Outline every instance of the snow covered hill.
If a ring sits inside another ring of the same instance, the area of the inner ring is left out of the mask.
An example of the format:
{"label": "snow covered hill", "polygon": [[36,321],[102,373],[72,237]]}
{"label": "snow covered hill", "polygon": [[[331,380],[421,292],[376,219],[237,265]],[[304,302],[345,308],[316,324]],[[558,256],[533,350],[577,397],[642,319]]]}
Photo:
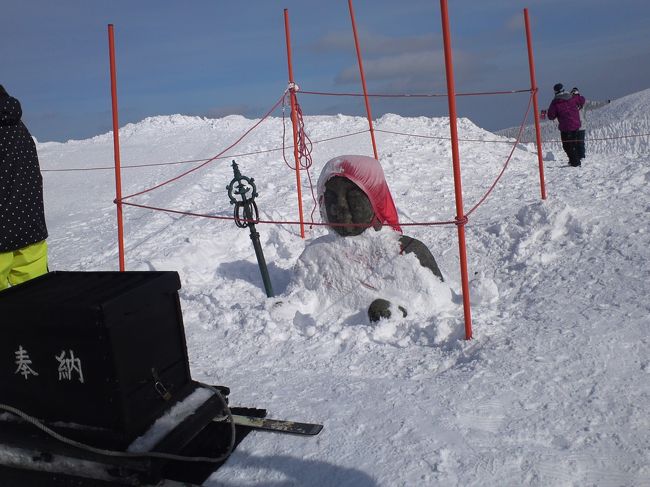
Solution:
{"label": "snow covered hill", "polygon": [[[587,106],[585,134],[588,158],[591,154],[627,155],[642,155],[647,156],[650,152],[650,88],[641,92],[632,94],[591,109]],[[548,120],[542,120],[541,125],[543,149],[561,153],[560,137],[556,122]],[[523,130],[521,141],[525,143],[535,143],[535,130],[532,123]],[[496,132],[509,137],[515,137],[520,127],[513,127]],[[551,100],[540,96],[539,100],[540,110],[547,108]]]}
{"label": "snow covered hill", "polygon": [[[295,267],[304,251],[322,257],[312,244],[328,232],[323,226],[308,227],[305,241],[293,223],[257,225],[276,297],[266,297],[248,233],[232,222],[125,207],[127,270],[176,270],[182,278],[181,299],[193,378],[231,387],[231,404],[266,408],[270,416],[325,423],[319,437],[304,438],[258,432],[249,435],[226,464],[204,483],[208,486],[311,486],[319,487],[432,486],[650,486],[650,336],[650,233],[647,225],[650,208],[650,161],[647,136],[588,142],[588,157],[582,168],[566,168],[560,148],[545,148],[548,199],[541,201],[536,156],[531,143],[517,147],[500,183],[469,219],[467,234],[474,340],[464,341],[457,234],[455,225],[404,225],[404,232],[425,242],[439,262],[446,283],[428,291],[428,298],[404,302],[410,315],[370,324],[365,313],[366,292],[355,273],[338,272],[337,286],[312,286]],[[112,136],[105,134],[87,140],[38,144],[44,177],[52,270],[117,270]],[[282,119],[277,116],[264,122],[224,157],[172,183],[132,199],[140,204],[229,217],[232,212],[225,189],[233,176],[230,160],[235,158],[243,174],[255,178],[263,220],[297,221],[295,175],[282,158]],[[456,217],[448,119],[387,115],[376,121],[378,151],[403,224],[448,221]],[[223,150],[258,121],[236,116],[213,120],[177,115],[151,118],[121,128],[124,195],[142,191],[188,170]],[[459,122],[465,211],[477,204],[505,165],[513,140],[489,133],[465,119]],[[364,117],[308,116],[304,125],[314,143],[312,182],[328,159],[344,154],[372,155],[368,132],[342,137],[368,128]],[[618,100],[591,113],[589,137],[607,138],[647,133],[650,89]],[[303,201],[307,222],[314,208],[306,171],[302,171]],[[356,239],[360,248],[385,234],[368,231]],[[370,255],[363,262],[371,274],[382,265]],[[401,285],[417,290],[426,284],[414,279]],[[545,128],[545,137],[558,138],[550,122]],[[321,259],[324,273],[336,267]],[[340,264],[341,250],[331,258]]]}

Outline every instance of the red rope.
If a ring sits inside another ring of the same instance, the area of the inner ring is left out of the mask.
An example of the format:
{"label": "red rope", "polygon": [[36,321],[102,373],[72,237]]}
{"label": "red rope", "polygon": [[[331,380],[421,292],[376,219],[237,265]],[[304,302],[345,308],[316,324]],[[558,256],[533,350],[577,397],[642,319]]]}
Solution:
{"label": "red rope", "polygon": [[[422,138],[441,140],[451,140],[450,137],[437,136],[433,136],[417,134],[393,131],[382,129],[375,129],[375,131],[397,135],[408,136]],[[458,142],[471,142],[494,143],[501,143],[510,144],[511,142],[507,140],[494,140],[472,139],[460,139],[459,137]]]}
{"label": "red rope", "polygon": [[[280,151],[293,148],[293,145],[286,146],[265,150],[250,152],[228,155],[230,156],[216,157],[209,159],[188,160],[159,163],[138,164],[128,165],[121,165],[121,169],[142,168],[160,166],[184,164],[202,162],[208,162],[212,160],[236,158]],[[41,169],[41,172],[66,172],[83,171],[106,170],[114,170],[114,166],[80,168]],[[349,137],[368,132],[368,128],[363,130],[310,142],[316,144]]]}
{"label": "red rope", "polygon": [[519,140],[522,134],[524,126],[528,117],[533,99],[533,95],[531,94],[526,112],[519,128],[518,134],[516,139],[501,171],[491,186],[488,190],[478,202],[466,213],[465,218],[469,217],[487,198],[491,193],[501,178],[509,164],[515,149],[519,143]]}
{"label": "red rope", "polygon": [[[208,159],[200,159],[198,160],[192,160],[180,161],[161,163],[154,163],[131,165],[120,165],[121,169],[130,168],[138,168],[159,166],[172,165],[191,163],[204,162]],[[107,170],[114,170],[114,166],[96,166],[98,167],[80,168],[71,168],[49,169],[42,169],[41,172],[65,172],[84,171]]]}
{"label": "red rope", "polygon": [[[293,145],[283,146],[271,149],[258,151],[235,154],[229,156],[217,157],[206,159],[190,160],[156,163],[125,165],[121,165],[121,169],[141,168],[202,162],[206,162],[218,159],[226,159],[256,155],[273,152],[282,151],[293,148]],[[106,170],[114,170],[114,166],[97,166],[99,167],[79,168],[41,169],[41,172],[66,172],[83,171]],[[397,135],[442,140],[450,140],[450,137],[432,136],[379,129],[375,128],[375,132],[380,132]],[[357,135],[368,132],[368,129],[310,142],[313,144],[317,144],[343,138],[351,137]],[[599,138],[586,138],[585,142],[604,140],[611,140],[640,137],[649,137],[650,133],[645,134],[625,135],[622,136]],[[458,139],[462,142],[501,143],[510,144],[509,140]],[[552,140],[545,140],[544,143],[563,142],[557,138]],[[533,141],[519,141],[524,144],[535,142]]]}
{"label": "red rope", "polygon": [[[235,217],[231,216],[224,216],[204,214],[179,210],[177,210],[129,202],[123,202],[123,204],[135,207],[157,211],[182,215],[199,217],[211,219],[226,220],[235,220]],[[262,220],[256,220],[238,219],[238,221],[245,222],[265,224],[283,224],[300,225],[301,221]],[[313,223],[317,226],[331,226],[337,224],[321,223]],[[354,226],[366,226],[363,224],[341,224],[339,225]]]}
{"label": "red rope", "polygon": [[[454,220],[427,222],[400,223],[402,227],[411,226],[459,225],[468,223],[468,216],[476,210],[487,198],[495,188],[507,168],[517,146],[530,111],[533,97],[531,94],[527,109],[519,129],[517,137],[501,171],[495,180],[487,191],[475,205],[461,219],[455,218]],[[183,215],[224,220],[234,220],[234,217],[229,217],[203,214],[157,207],[127,202],[122,201],[123,204],[141,208]],[[268,224],[284,224],[299,225],[303,222],[297,221],[256,220],[255,223]],[[317,223],[312,221],[311,226],[335,226],[338,224],[326,223]],[[365,224],[339,224],[347,226],[368,226]],[[285,157],[285,163],[291,167],[287,162]],[[304,132],[304,122],[302,126]],[[284,116],[283,118],[283,127],[284,125]],[[313,194],[313,185],[312,187],[312,196]]]}
{"label": "red rope", "polygon": [[[123,201],[122,204],[135,207],[157,211],[182,215],[221,220],[236,220],[231,216],[224,216],[204,214],[166,208],[158,207],[130,202]],[[404,223],[400,222],[400,226],[424,226],[447,225],[457,225],[459,222],[455,220],[448,220],[446,221]],[[301,225],[301,221],[285,220],[254,220],[238,219],[243,222],[247,222],[265,224],[276,224]],[[323,222],[313,222],[312,226],[342,226],[365,227],[369,227],[368,224],[343,223],[339,224]],[[117,203],[116,199],[113,203]]]}
{"label": "red rope", "polygon": [[263,122],[282,102],[284,98],[284,93],[282,96],[265,115],[233,143],[216,155],[205,162],[177,176],[145,190],[126,196],[121,199],[121,202],[139,195],[141,195],[159,188],[172,182],[176,181],[189,174],[200,169],[221,156],[230,149],[237,145],[242,140]]}
{"label": "red rope", "polygon": [[[645,137],[650,136],[650,132],[645,134],[640,134],[624,135],[613,137],[591,138],[585,138],[584,141],[586,142],[593,141],[612,140],[630,138],[641,137]],[[563,141],[559,139],[553,139],[549,140],[545,140],[544,143],[562,143]],[[577,142],[582,140],[572,139],[574,140],[567,140],[563,142]],[[526,143],[533,143],[531,142],[523,142]]]}
{"label": "red rope", "polygon": [[[402,227],[410,226],[422,226],[453,225],[466,224],[468,220],[468,216],[478,208],[492,191],[505,171],[517,145],[530,110],[532,99],[531,95],[526,113],[519,129],[518,137],[514,144],[502,170],[486,193],[472,209],[461,219],[432,222],[421,222],[405,223],[399,222]],[[229,217],[196,213],[157,207],[127,202],[122,201],[123,204],[141,208],[170,213],[191,216],[214,219],[227,220],[234,220],[234,217]],[[253,223],[268,224],[282,224],[299,225],[303,222],[297,221],[258,220]],[[312,221],[311,226],[335,226],[338,224],[326,223],[318,223]],[[339,224],[347,226],[368,226],[365,224]]]}
{"label": "red rope", "polygon": [[[304,118],[302,110],[296,96],[295,104],[296,110],[297,135],[298,155],[298,161],[302,169],[307,169],[311,168],[313,161],[311,156],[313,145],[305,130]],[[287,146],[285,145],[286,133],[285,109],[287,105],[286,100],[286,93],[283,100],[282,121],[283,128],[282,147],[283,159],[286,165],[293,171],[295,171],[295,166],[293,166],[287,161],[285,149]]]}
{"label": "red rope", "polygon": [[[382,93],[370,94],[369,92],[368,96],[373,97],[396,98],[422,98],[443,97],[447,97],[447,93],[433,94],[394,94]],[[456,93],[456,96],[468,96],[491,95],[513,94],[518,93],[530,92],[530,89],[522,89],[518,90],[499,91],[487,92],[478,92]],[[314,95],[331,96],[345,96],[362,97],[365,95],[361,93],[330,92],[310,91],[301,91],[301,93]]]}
{"label": "red rope", "polygon": [[[314,191],[314,186],[310,171],[313,164],[313,160],[311,156],[313,145],[305,130],[304,116],[296,94],[294,99],[296,112],[298,159],[301,168],[305,170],[307,175],[313,203],[310,215],[311,226],[314,226],[314,215],[317,205],[317,200]],[[283,105],[282,115],[283,134],[282,138],[283,148],[283,159],[285,163],[291,170],[295,171],[295,166],[293,166],[287,161],[285,149],[286,126],[285,119],[285,108],[287,105],[286,101],[287,91]]]}

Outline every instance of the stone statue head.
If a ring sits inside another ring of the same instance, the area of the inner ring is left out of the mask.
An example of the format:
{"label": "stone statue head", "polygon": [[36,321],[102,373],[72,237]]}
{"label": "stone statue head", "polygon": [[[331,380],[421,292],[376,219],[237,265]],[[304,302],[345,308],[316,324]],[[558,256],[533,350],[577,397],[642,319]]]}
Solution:
{"label": "stone statue head", "polygon": [[320,175],[317,186],[318,200],[322,217],[325,222],[332,224],[331,228],[341,236],[352,236],[362,234],[369,226],[377,229],[386,224],[401,232],[398,221],[397,212],[380,164],[376,159],[365,156],[350,155],[337,157],[327,162]]}
{"label": "stone statue head", "polygon": [[[374,222],[375,226],[381,226],[376,217],[370,199],[354,182],[344,177],[334,176],[325,183],[324,203],[327,219],[334,231],[342,236],[360,235]],[[353,224],[349,226],[340,226],[340,224]]]}

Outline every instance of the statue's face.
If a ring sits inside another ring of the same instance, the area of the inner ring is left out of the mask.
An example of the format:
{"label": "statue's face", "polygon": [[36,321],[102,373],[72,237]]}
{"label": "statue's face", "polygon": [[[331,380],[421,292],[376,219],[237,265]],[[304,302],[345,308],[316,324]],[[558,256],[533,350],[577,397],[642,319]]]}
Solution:
{"label": "statue's face", "polygon": [[[340,176],[334,176],[326,182],[325,187],[324,201],[327,217],[329,223],[338,223],[371,224],[375,216],[371,203],[368,197],[358,186],[348,179]],[[364,232],[367,227],[361,226],[338,226],[331,226],[340,236],[351,236],[358,235]]]}

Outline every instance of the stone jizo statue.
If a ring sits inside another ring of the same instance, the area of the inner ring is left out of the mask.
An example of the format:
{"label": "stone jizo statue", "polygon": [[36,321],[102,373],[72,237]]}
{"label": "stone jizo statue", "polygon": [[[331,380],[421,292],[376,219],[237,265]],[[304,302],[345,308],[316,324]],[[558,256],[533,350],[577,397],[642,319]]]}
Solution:
{"label": "stone jizo statue", "polygon": [[[343,237],[360,235],[370,228],[377,230],[388,224],[396,231],[401,233],[396,208],[379,162],[371,157],[354,155],[336,157],[326,163],[319,178],[317,188],[319,205],[322,218],[339,235]],[[414,253],[422,266],[428,269],[443,282],[442,274],[433,256],[425,244],[414,238],[402,234],[399,240],[401,248],[399,254]],[[369,320],[374,322],[391,316],[389,300],[377,299],[370,304],[368,311]],[[397,307],[405,317],[407,312],[403,306]]]}

